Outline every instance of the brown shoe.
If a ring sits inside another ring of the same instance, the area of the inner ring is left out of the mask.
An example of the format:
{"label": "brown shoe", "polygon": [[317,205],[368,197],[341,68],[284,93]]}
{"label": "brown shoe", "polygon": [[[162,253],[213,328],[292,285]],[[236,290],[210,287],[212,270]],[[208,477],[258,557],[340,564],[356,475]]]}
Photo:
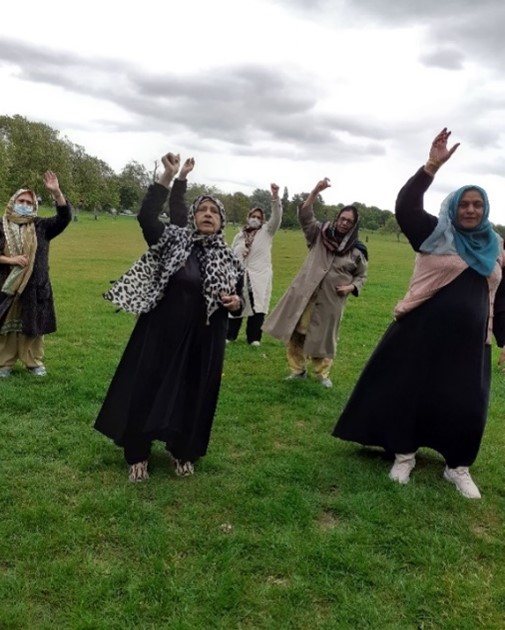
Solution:
{"label": "brown shoe", "polygon": [[129,468],[128,480],[131,482],[141,482],[147,480],[149,476],[147,468],[148,466],[148,461],[147,460],[131,465]]}

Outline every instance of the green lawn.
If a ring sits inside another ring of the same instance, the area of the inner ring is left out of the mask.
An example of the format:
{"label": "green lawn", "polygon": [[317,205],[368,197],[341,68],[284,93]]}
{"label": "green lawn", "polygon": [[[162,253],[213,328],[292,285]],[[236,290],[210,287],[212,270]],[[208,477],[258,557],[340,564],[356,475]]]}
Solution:
{"label": "green lawn", "polygon": [[[249,348],[243,338],[228,346],[221,392],[209,453],[192,478],[176,479],[161,444],[153,454],[149,482],[129,485],[121,450],[91,428],[133,324],[133,317],[119,312],[101,298],[102,292],[145,248],[135,219],[102,217],[97,222],[85,214],[52,244],[51,267],[59,331],[46,339],[47,379],[36,380],[19,368],[11,378],[0,383],[1,400],[0,483],[0,629],[77,629],[81,630],[379,628],[418,629],[504,629],[505,620],[504,378],[495,366],[489,421],[479,458],[472,470],[484,499],[467,501],[442,479],[443,462],[435,452],[422,451],[410,485],[402,487],[387,478],[390,463],[380,453],[333,439],[329,434],[362,367],[390,321],[393,305],[404,293],[412,269],[413,253],[405,241],[369,234],[370,278],[360,299],[349,298],[332,377],[336,386],[328,391],[313,380],[289,383],[283,345],[267,337],[260,348]],[[274,243],[274,302],[279,298],[307,254],[301,232],[280,232]]]}

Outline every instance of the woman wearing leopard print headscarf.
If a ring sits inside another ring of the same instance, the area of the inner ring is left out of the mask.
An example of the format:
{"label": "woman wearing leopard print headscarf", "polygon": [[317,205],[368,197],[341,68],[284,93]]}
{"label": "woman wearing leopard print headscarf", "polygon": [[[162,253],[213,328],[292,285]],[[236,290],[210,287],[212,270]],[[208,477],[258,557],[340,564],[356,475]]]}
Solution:
{"label": "woman wearing leopard print headscarf", "polygon": [[[123,310],[137,314],[138,320],[112,381],[95,425],[96,429],[113,439],[116,444],[123,447],[131,481],[142,481],[148,478],[147,464],[153,440],[162,440],[175,461],[175,473],[181,477],[194,474],[193,463],[207,451],[220,385],[229,312],[240,312],[243,306],[241,295],[243,280],[243,267],[224,239],[225,213],[220,201],[211,196],[200,196],[187,212],[181,187],[173,186],[171,194],[171,224],[165,225],[159,218],[168,194],[168,186],[181,165],[179,156],[169,153],[162,158],[165,170],[158,182],[149,187],[138,216],[149,249],[104,296]],[[180,171],[185,176],[193,168],[194,160],[187,160]]]}
{"label": "woman wearing leopard print headscarf", "polygon": [[56,331],[56,323],[52,289],[49,277],[49,242],[66,228],[71,219],[71,208],[60,190],[57,176],[50,170],[44,174],[44,184],[54,199],[57,213],[54,217],[42,218],[37,216],[38,202],[36,194],[30,189],[20,189],[9,199],[0,227],[0,378],[9,377],[17,360],[24,364],[32,375],[42,378],[47,373],[43,362],[44,352],[44,335]]}

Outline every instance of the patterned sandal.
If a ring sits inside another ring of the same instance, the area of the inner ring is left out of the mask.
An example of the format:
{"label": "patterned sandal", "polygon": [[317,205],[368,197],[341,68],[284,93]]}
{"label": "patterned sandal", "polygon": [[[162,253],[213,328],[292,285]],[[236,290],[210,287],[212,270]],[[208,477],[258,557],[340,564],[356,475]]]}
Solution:
{"label": "patterned sandal", "polygon": [[149,476],[147,468],[148,466],[148,461],[147,460],[131,465],[129,468],[128,480],[131,482],[141,482],[147,480]]}
{"label": "patterned sandal", "polygon": [[188,461],[182,462],[184,461],[175,458],[175,474],[180,477],[190,476],[194,474],[194,467],[192,461]]}

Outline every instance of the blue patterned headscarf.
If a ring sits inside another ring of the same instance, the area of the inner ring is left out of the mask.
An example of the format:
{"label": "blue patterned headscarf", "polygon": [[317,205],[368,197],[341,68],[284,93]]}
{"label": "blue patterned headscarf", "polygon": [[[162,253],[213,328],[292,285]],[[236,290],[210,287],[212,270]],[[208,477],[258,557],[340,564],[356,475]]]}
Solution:
{"label": "blue patterned headscarf", "polygon": [[[485,190],[476,185],[469,185],[460,188],[449,195],[442,203],[438,223],[431,235],[421,244],[420,251],[437,255],[459,255],[470,267],[483,276],[488,277],[492,273],[499,254],[499,239],[489,220],[489,201]],[[479,225],[471,229],[463,229],[458,224],[458,208],[461,198],[469,190],[476,190],[481,196],[484,203],[484,210],[482,219]]]}

